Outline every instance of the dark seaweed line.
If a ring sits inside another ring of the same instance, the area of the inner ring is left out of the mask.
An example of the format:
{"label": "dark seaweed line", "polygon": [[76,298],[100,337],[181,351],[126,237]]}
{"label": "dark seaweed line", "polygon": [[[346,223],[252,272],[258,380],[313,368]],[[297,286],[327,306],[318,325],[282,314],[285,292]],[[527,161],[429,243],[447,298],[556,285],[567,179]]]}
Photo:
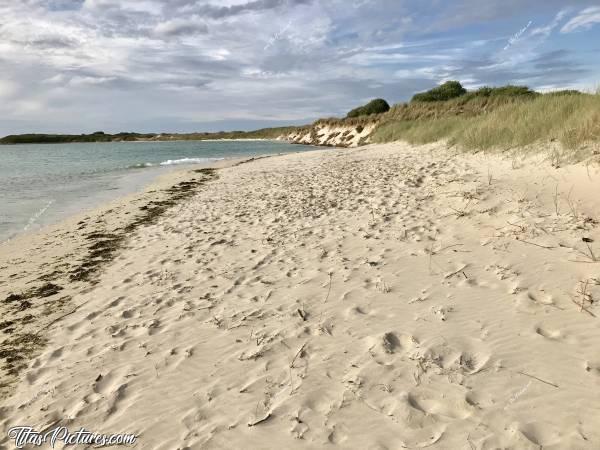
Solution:
{"label": "dark seaweed line", "polygon": [[216,178],[216,169],[199,169],[194,172],[205,175],[205,179],[199,180],[195,179],[181,182],[165,191],[167,195],[167,199],[152,202],[140,208],[141,214],[133,221],[121,229],[109,234],[93,233],[87,235],[86,239],[94,241],[88,248],[88,254],[78,266],[70,272],[69,277],[71,281],[83,281],[97,283],[92,277],[100,267],[113,260],[117,252],[122,246],[125,240],[139,227],[153,224],[171,207],[193,195],[198,187]]}
{"label": "dark seaweed line", "polygon": [[[216,169],[207,168],[194,170],[193,172],[204,176],[200,179],[193,178],[189,181],[183,181],[165,190],[166,198],[161,200],[151,201],[145,206],[140,207],[140,213],[127,225],[110,233],[106,233],[95,231],[84,236],[89,242],[86,255],[69,271],[69,281],[74,282],[86,282],[93,285],[98,283],[97,278],[93,276],[103,267],[115,259],[118,252],[131,234],[141,227],[153,224],[172,207],[194,195],[201,186],[216,179],[218,175]],[[28,333],[13,333],[16,325],[31,323],[35,318],[31,315],[27,315],[20,320],[6,320],[0,323],[0,330],[5,334],[11,334],[11,338],[5,339],[0,345],[0,360],[4,360],[3,370],[8,376],[16,377],[21,371],[27,367],[27,360],[46,344],[46,340],[41,334],[49,325],[42,327],[38,332]],[[60,272],[58,272],[55,278],[39,277],[43,281],[47,282],[41,286],[22,293],[11,293],[3,302],[10,304],[15,304],[12,309],[16,313],[27,310],[33,306],[29,300],[36,298],[40,299],[50,297],[59,293],[64,288],[50,281],[56,281]],[[4,380],[0,380],[0,394],[8,388],[10,383]],[[57,300],[62,304],[70,300],[68,296]],[[55,323],[58,319],[49,323]]]}

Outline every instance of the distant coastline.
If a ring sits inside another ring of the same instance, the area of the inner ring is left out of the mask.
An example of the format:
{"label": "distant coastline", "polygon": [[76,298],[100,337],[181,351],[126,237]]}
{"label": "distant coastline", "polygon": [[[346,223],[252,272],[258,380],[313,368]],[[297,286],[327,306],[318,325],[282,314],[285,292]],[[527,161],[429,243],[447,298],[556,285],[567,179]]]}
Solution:
{"label": "distant coastline", "polygon": [[539,148],[538,143],[555,143],[560,147],[555,156],[566,161],[574,162],[600,154],[600,127],[597,119],[600,108],[600,92],[595,93],[572,90],[562,90],[543,93],[535,91],[526,86],[513,86],[483,87],[469,92],[459,81],[449,81],[428,91],[416,93],[409,102],[390,105],[383,99],[375,99],[348,112],[345,117],[323,118],[307,125],[267,128],[251,131],[234,131],[179,133],[141,133],[127,132],[108,134],[101,131],[90,134],[71,135],[65,134],[33,134],[11,135],[0,139],[0,144],[43,144],[60,143],[162,141],[221,141],[282,140],[290,143],[326,147],[360,147],[368,144],[402,141],[418,145],[443,141],[469,151],[504,151],[516,148]]}
{"label": "distant coastline", "polygon": [[258,140],[273,139],[288,134],[297,127],[280,127],[276,128],[261,129],[254,131],[245,131],[189,133],[142,133],[126,132],[111,134],[100,131],[94,133],[77,135],[69,134],[28,134],[10,135],[0,139],[0,145],[33,144],[53,144],[76,143],[113,142],[158,141],[175,141],[200,140],[204,141],[211,140]]}

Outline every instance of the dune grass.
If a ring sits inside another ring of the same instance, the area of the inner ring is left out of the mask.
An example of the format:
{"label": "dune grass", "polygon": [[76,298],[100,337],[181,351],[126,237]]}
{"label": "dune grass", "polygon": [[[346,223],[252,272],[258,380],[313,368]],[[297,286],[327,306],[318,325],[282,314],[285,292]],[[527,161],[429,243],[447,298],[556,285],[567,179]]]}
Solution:
{"label": "dune grass", "polygon": [[[514,100],[498,106],[481,114],[446,114],[429,117],[423,115],[419,118],[407,119],[398,114],[380,122],[372,136],[372,141],[378,143],[403,140],[416,144],[423,144],[445,139],[452,145],[458,145],[468,150],[502,150],[517,147],[525,147],[537,142],[559,141],[565,149],[575,150],[591,142],[600,143],[600,95],[596,94],[567,93],[563,95],[546,94],[524,100]],[[448,111],[448,105],[442,109]]]}
{"label": "dune grass", "polygon": [[510,92],[506,93],[504,88],[488,88],[490,92],[481,89],[477,91],[467,93],[459,97],[443,101],[414,101],[396,104],[387,112],[365,116],[340,118],[323,118],[316,121],[313,126],[349,126],[366,125],[376,123],[386,123],[390,121],[432,120],[446,117],[469,116],[467,117],[477,116],[505,105],[520,103],[532,100],[535,96],[533,92],[529,91],[530,95],[514,95]]}

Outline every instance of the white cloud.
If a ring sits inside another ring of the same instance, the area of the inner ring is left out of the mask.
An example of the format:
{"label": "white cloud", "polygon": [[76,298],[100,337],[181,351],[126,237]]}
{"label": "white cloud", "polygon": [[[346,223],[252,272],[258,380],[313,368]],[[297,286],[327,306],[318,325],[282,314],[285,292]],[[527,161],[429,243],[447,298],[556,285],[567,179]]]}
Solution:
{"label": "white cloud", "polygon": [[571,9],[563,9],[556,15],[552,22],[547,25],[543,27],[538,27],[531,30],[530,35],[535,36],[548,37],[552,32],[560,23],[563,20],[570,10]]}
{"label": "white cloud", "polygon": [[42,83],[46,84],[57,85],[63,84],[68,81],[64,74],[57,74],[53,76],[48,78],[47,78],[42,81]]}
{"label": "white cloud", "polygon": [[96,12],[102,12],[109,9],[121,10],[127,12],[134,12],[158,15],[163,11],[163,2],[154,0],[85,0],[83,4],[83,10],[90,10]]}
{"label": "white cloud", "polygon": [[581,29],[585,30],[590,28],[596,24],[600,23],[600,7],[591,7],[583,10],[576,16],[571,19],[562,27],[561,32],[564,33],[570,33],[575,31]]}
{"label": "white cloud", "polygon": [[394,76],[401,79],[414,78],[424,78],[430,80],[438,80],[440,77],[440,69],[436,67],[421,67],[423,68],[407,69],[403,69],[397,70],[394,74]]}
{"label": "white cloud", "polygon": [[14,114],[18,116],[27,115],[34,113],[38,113],[44,111],[45,103],[40,100],[30,99],[24,99],[22,100],[18,100],[14,103],[13,108]]}
{"label": "white cloud", "polygon": [[73,76],[68,82],[68,84],[74,86],[97,85],[101,85],[116,80],[116,77],[106,77],[84,76]]}
{"label": "white cloud", "polygon": [[[473,31],[485,19],[502,13],[505,0],[455,0],[438,9],[439,0],[266,0],[0,0],[0,114],[0,133],[16,131],[6,128],[15,114],[28,119],[31,132],[44,125],[71,124],[70,131],[81,132],[94,121],[133,129],[141,124],[151,129],[178,130],[180,124],[194,121],[239,118],[304,118],[341,113],[356,105],[357,99],[383,97],[395,103],[446,79],[459,79],[472,85],[508,83],[521,78],[540,84],[562,84],[561,76],[575,76],[564,63],[568,56],[536,62],[541,42],[550,45],[550,36],[568,17],[562,10],[549,25],[527,30],[508,52],[497,53],[502,34],[512,35],[530,20],[537,22],[535,0],[509,0],[520,14],[503,33],[488,30],[477,35]],[[564,26],[582,31],[592,23],[599,8],[587,8]],[[547,10],[561,8],[560,0],[543,0]],[[453,25],[439,25],[451,16]],[[424,36],[430,25],[437,33]],[[583,0],[569,0],[570,5],[582,4]],[[169,118],[164,123],[156,117]]]}
{"label": "white cloud", "polygon": [[217,49],[212,49],[206,52],[205,53],[206,56],[216,61],[223,61],[227,59],[231,54],[231,53],[228,49],[222,48],[215,48]]}
{"label": "white cloud", "polygon": [[17,92],[17,84],[9,80],[4,80],[0,79],[0,99],[9,97],[11,96]]}
{"label": "white cloud", "polygon": [[196,18],[192,19],[175,19],[159,23],[154,29],[155,34],[158,36],[164,37],[187,36],[208,33],[208,26],[203,22]]}

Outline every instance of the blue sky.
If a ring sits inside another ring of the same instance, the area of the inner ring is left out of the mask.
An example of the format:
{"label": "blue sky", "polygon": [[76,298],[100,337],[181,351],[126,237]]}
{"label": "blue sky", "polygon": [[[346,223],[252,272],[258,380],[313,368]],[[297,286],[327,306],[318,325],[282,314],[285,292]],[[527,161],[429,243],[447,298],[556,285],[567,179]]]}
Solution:
{"label": "blue sky", "polygon": [[600,1],[516,0],[212,0],[0,0],[0,135],[29,132],[60,132],[77,133],[98,131],[178,132],[247,129],[276,125],[306,123],[320,117],[339,116],[355,106],[379,96],[393,103],[408,100],[412,94],[453,78],[470,88],[486,85],[523,84],[542,90],[566,88],[593,89],[600,85]]}

